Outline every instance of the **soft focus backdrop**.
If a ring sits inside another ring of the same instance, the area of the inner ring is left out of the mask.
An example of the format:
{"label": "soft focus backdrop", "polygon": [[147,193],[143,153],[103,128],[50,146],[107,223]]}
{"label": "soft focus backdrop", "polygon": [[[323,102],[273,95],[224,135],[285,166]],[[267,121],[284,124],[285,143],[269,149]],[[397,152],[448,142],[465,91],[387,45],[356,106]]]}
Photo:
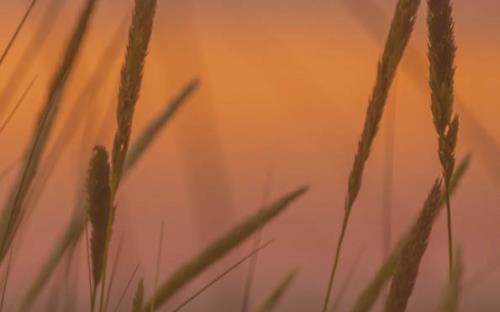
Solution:
{"label": "soft focus backdrop", "polygon": [[[341,220],[346,185],[378,61],[396,0],[307,0],[243,1],[161,0],[134,128],[135,134],[153,118],[176,92],[192,78],[200,78],[202,87],[182,110],[127,179],[118,198],[118,224],[114,231],[114,247],[122,234],[126,245],[120,264],[120,284],[124,283],[137,263],[141,264],[140,274],[146,278],[147,291],[151,291],[161,222],[165,228],[161,277],[165,277],[182,262],[242,218],[258,210],[268,183],[271,199],[301,184],[311,184],[310,193],[264,231],[264,238],[276,241],[260,254],[252,301],[257,302],[270,291],[289,269],[300,268],[299,276],[281,306],[282,311],[318,311],[322,302]],[[500,142],[499,104],[500,2],[492,0],[455,0],[457,55],[456,90],[463,104],[458,109],[464,121],[459,143],[459,159],[471,151],[474,163],[453,201],[455,238],[464,249],[466,276],[463,298],[464,308],[469,311],[496,311],[500,303],[497,292],[500,269],[499,222],[500,155],[490,141]],[[392,242],[416,216],[435,178],[440,174],[426,78],[426,48],[425,7],[423,5],[408,54],[398,74],[386,114],[367,169],[360,198],[354,209],[336,284],[338,290],[353,264],[360,259],[342,308],[346,310],[382,261],[382,188],[388,138],[387,123],[393,118],[395,139]],[[115,98],[126,33],[123,20],[130,15],[132,0],[102,0],[66,93],[59,133],[78,95],[114,34],[121,34],[109,77],[94,86],[95,91],[80,104],[76,134],[67,148],[17,243],[12,282],[7,294],[8,304],[12,304],[40,267],[51,246],[68,221],[83,186],[89,154],[94,143],[110,145],[114,126]],[[46,42],[31,52],[28,73],[10,99],[8,112],[31,79],[37,76],[34,88],[0,139],[0,164],[3,169],[16,162],[24,151],[52,75],[83,1],[66,1]],[[410,311],[428,311],[436,305],[447,277],[447,253],[444,217],[434,229],[410,305]],[[242,301],[244,265],[188,307],[186,311],[234,311]],[[6,85],[13,69],[33,36],[51,0],[42,0],[0,71],[0,88]],[[0,6],[0,45],[4,46],[29,1],[3,0]],[[248,243],[202,276],[171,303],[170,308],[251,249]],[[87,302],[86,259],[81,247],[80,303]],[[15,174],[0,182],[2,199]],[[382,11],[372,10],[367,3],[375,3]],[[487,275],[473,278],[486,269]]]}

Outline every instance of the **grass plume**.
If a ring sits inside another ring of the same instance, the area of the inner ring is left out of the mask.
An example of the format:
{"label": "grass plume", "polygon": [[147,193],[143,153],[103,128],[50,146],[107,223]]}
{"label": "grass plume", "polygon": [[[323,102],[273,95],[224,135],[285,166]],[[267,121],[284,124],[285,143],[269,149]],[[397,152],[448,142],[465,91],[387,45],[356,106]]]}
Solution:
{"label": "grass plume", "polygon": [[131,26],[129,32],[128,44],[124,63],[121,72],[120,88],[119,88],[117,112],[117,128],[113,144],[112,163],[112,185],[113,191],[117,189],[123,170],[129,144],[135,106],[138,100],[142,83],[143,73],[145,61],[152,32],[153,24],[156,8],[157,0],[136,0]]}
{"label": "grass plume", "polygon": [[154,301],[156,310],[164,304],[179,290],[206,269],[233,249],[263,226],[283,212],[289,205],[304,194],[309,189],[306,187],[302,187],[282,197],[257,213],[240,223],[231,230],[227,232],[220,238],[201,251],[198,255],[186,262],[178,269],[163,283],[159,287],[153,296],[145,305],[142,311],[150,311]]}
{"label": "grass plume", "polygon": [[264,301],[261,305],[256,311],[261,312],[270,312],[274,310],[283,296],[297,276],[297,271],[293,271],[288,273],[285,277],[279,284],[273,292]]}
{"label": "grass plume", "polygon": [[323,312],[327,312],[334,280],[347,227],[352,208],[360,191],[364,169],[370,154],[371,147],[377,133],[389,92],[392,83],[408,42],[412,34],[416,17],[421,0],[399,0],[397,5],[386,42],[383,54],[378,66],[376,81],[369,101],[363,130],[348,183],[348,187],[344,209],[344,217],[336,249],[335,259],[333,263],[323,307]]}
{"label": "grass plume", "polygon": [[[125,60],[121,70],[121,75],[116,116],[117,120],[117,128],[113,145],[111,178],[110,182],[111,186],[111,200],[113,203],[121,178],[129,145],[135,108],[141,90],[144,67],[153,27],[153,23],[156,10],[157,0],[135,0],[135,4],[129,34]],[[103,278],[103,284],[101,289],[100,310],[102,312],[104,308],[105,287],[107,268],[107,258],[109,246],[111,238],[111,229],[114,216],[114,209],[110,209],[109,214],[103,259],[103,266],[102,270]]]}
{"label": "grass plume", "polygon": [[92,230],[90,245],[92,267],[93,289],[92,299],[95,299],[95,292],[101,281],[102,275],[105,242],[111,207],[111,191],[109,182],[110,176],[110,170],[109,157],[105,148],[101,146],[96,146],[89,166],[89,172],[87,182],[87,203],[89,218]]}
{"label": "grass plume", "polygon": [[455,165],[455,149],[457,141],[459,125],[459,121],[458,116],[451,117],[453,113],[454,91],[454,77],[455,69],[454,64],[456,49],[454,37],[454,25],[452,15],[452,8],[449,0],[428,0],[428,15],[427,19],[429,36],[429,44],[428,56],[430,64],[430,74],[429,83],[431,91],[431,109],[435,128],[438,136],[439,150],[439,158],[441,163],[446,195],[448,239],[448,249],[450,277],[452,272],[453,258],[453,240],[451,206],[448,191]]}

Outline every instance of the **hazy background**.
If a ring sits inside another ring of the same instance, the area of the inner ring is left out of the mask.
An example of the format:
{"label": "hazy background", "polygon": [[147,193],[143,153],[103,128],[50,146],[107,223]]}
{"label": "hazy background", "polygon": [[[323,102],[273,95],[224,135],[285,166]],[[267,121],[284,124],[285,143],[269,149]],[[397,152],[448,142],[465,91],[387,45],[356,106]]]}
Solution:
{"label": "hazy background", "polygon": [[[165,227],[161,279],[240,219],[259,209],[268,175],[272,199],[302,184],[311,184],[311,192],[263,232],[265,239],[275,239],[275,243],[260,254],[252,302],[258,303],[290,269],[300,268],[300,275],[283,302],[280,311],[315,311],[321,306],[341,221],[347,180],[384,40],[373,36],[380,28],[384,39],[396,1],[373,1],[384,9],[384,15],[365,7],[365,0],[336,0],[212,1],[161,0],[159,6],[140,102],[137,107],[134,130],[135,135],[161,110],[167,100],[192,78],[199,77],[203,85],[161,136],[124,183],[118,199],[118,223],[114,231],[115,244],[124,234],[125,250],[120,263],[120,287],[138,262],[142,265],[138,275],[146,278],[147,291],[151,291],[161,222]],[[489,275],[465,286],[463,297],[464,311],[496,311],[500,303],[497,292],[500,270],[494,270],[491,263],[500,265],[499,226],[500,155],[468,119],[474,118],[495,142],[500,142],[500,106],[498,102],[500,37],[499,2],[491,0],[456,0],[455,4],[457,53],[456,91],[464,103],[463,122],[458,157],[473,152],[473,165],[453,201],[455,239],[464,249],[467,280],[486,268]],[[21,295],[69,219],[81,190],[88,156],[94,143],[110,145],[113,131],[116,88],[123,54],[120,50],[107,81],[100,82],[81,108],[79,129],[57,167],[17,243],[12,282],[7,294],[9,304]],[[388,112],[395,109],[395,134],[393,240],[412,222],[440,169],[436,149],[437,141],[432,123],[426,79],[413,79],[426,74],[427,63],[418,64],[412,52],[405,58],[389,102]],[[382,183],[384,167],[387,117],[384,121],[363,179],[363,188],[352,215],[336,285],[337,291],[357,258],[362,256],[342,308],[347,309],[382,261]],[[7,129],[0,135],[0,169],[11,165],[22,155],[61,53],[83,1],[66,1],[46,44],[36,49],[29,72],[10,102],[8,112],[34,75],[38,76],[32,91]],[[60,119],[62,123],[108,42],[132,7],[132,0],[102,0],[66,93]],[[447,241],[443,217],[435,227],[410,304],[410,311],[426,311],[436,306],[447,277]],[[235,311],[242,299],[245,265],[186,308],[186,311]],[[0,87],[5,85],[50,1],[41,0],[0,71]],[[3,0],[0,5],[0,47],[5,44],[30,1]],[[203,275],[169,304],[167,310],[250,250],[248,243]],[[424,56],[426,52],[425,6],[422,6],[411,49]],[[80,303],[87,303],[86,260],[81,248]],[[1,181],[0,193],[5,194],[15,174]],[[361,7],[360,16],[354,15],[351,6]],[[120,42],[123,49],[126,41],[124,28]],[[378,27],[365,27],[367,20]],[[123,289],[116,287],[114,297]]]}

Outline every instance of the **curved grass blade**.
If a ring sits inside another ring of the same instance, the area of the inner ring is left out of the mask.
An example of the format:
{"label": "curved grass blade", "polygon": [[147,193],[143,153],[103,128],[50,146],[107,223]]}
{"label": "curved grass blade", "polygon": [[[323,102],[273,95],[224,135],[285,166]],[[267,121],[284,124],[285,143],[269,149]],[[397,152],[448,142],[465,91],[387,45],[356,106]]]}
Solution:
{"label": "curved grass blade", "polygon": [[150,311],[153,302],[155,302],[155,309],[159,309],[164,304],[178,291],[206,269],[216,262],[250,236],[256,231],[283,212],[289,205],[304,194],[309,189],[306,187],[302,187],[286,195],[268,206],[253,216],[249,217],[206,248],[195,257],[188,261],[173,273],[158,289],[151,299],[145,304],[144,311]]}
{"label": "curved grass blade", "polygon": [[269,246],[272,242],[271,240],[263,245],[255,249],[249,254],[239,261],[227,269],[213,280],[209,283],[204,286],[199,290],[175,308],[172,312],[176,312],[182,309],[191,302],[197,298],[212,286],[237,268],[242,264],[250,259],[257,254],[263,249]]}
{"label": "curved grass blade", "polygon": [[137,139],[128,152],[125,167],[127,169],[132,168],[136,163],[142,154],[150,147],[152,143],[161,131],[175,115],[181,107],[198,88],[200,84],[199,79],[194,79],[188,83],[174,99],[170,100],[166,106],[164,111],[153,120],[149,124],[142,132]]}

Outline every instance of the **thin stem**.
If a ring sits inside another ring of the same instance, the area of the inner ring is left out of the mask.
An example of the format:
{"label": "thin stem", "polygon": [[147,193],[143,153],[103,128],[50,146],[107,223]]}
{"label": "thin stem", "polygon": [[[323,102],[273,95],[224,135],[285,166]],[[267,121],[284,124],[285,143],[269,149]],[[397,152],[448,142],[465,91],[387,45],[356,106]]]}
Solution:
{"label": "thin stem", "polygon": [[449,268],[449,277],[451,281],[451,279],[453,275],[453,267],[454,263],[453,254],[453,242],[452,221],[451,208],[449,192],[449,183],[448,181],[445,185],[446,208],[447,212],[447,232],[448,236]]}
{"label": "thin stem", "polygon": [[348,221],[350,213],[346,212],[344,216],[344,220],[343,220],[341,232],[339,238],[336,249],[335,259],[334,262],[330,276],[328,285],[327,290],[326,296],[323,307],[323,312],[327,312],[330,299],[334,280],[335,278],[336,272],[340,257],[341,250],[347,228]]}
{"label": "thin stem", "polygon": [[[160,271],[160,265],[162,252],[163,238],[164,228],[164,224],[162,221],[161,225],[159,243],[158,248],[157,259],[155,276],[154,285],[154,293],[156,293],[158,286],[159,277]],[[155,306],[155,302],[154,297],[152,303],[151,311],[154,311]]]}
{"label": "thin stem", "polygon": [[[242,307],[242,312],[246,312],[249,310],[249,306],[251,294],[251,291],[254,279],[256,268],[257,267],[258,253],[250,259],[249,268],[248,272],[245,285],[243,302]],[[268,173],[266,180],[264,190],[262,198],[261,207],[265,207],[264,206],[268,200],[270,191],[270,186],[272,178],[272,173]],[[253,244],[253,250],[256,250],[261,243],[262,239],[262,229],[260,229],[256,234]]]}

